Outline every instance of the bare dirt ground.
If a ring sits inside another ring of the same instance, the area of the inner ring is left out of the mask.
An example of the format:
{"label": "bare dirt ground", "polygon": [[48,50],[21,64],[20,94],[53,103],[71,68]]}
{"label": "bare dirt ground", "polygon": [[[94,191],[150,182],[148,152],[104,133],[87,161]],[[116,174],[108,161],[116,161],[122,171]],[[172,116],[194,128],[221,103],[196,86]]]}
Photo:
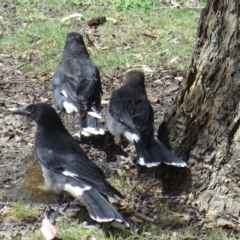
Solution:
{"label": "bare dirt ground", "polygon": [[[33,122],[19,116],[15,116],[11,114],[10,109],[35,102],[46,102],[52,105],[50,86],[51,76],[39,77],[19,76],[20,69],[10,70],[16,68],[11,64],[14,60],[7,56],[4,63],[9,62],[10,69],[1,72],[0,93],[0,143],[1,147],[0,154],[0,225],[1,231],[8,232],[20,238],[34,229],[39,228],[42,217],[42,212],[48,203],[54,203],[53,195],[44,188],[41,170],[37,161],[33,154],[33,149],[35,126]],[[131,193],[123,187],[119,189],[127,197],[121,211],[127,214],[131,217],[135,211],[137,211],[152,219],[156,218],[163,202],[155,197],[163,194],[161,187],[161,181],[150,174],[144,174],[139,176],[135,168],[126,164],[121,165],[116,156],[122,154],[121,149],[115,145],[112,137],[107,131],[104,136],[98,136],[80,139],[80,145],[86,152],[90,159],[94,160],[105,172],[106,176],[120,176],[133,183]],[[180,87],[183,77],[183,73],[173,69],[160,68],[156,69],[152,68],[150,72],[145,72],[147,93],[155,112],[155,123],[156,131],[164,116],[164,113],[172,108],[173,100]],[[39,218],[31,219],[23,223],[17,223],[8,219],[4,215],[5,208],[19,201],[29,204],[39,206]],[[124,69],[114,76],[102,77],[103,93],[102,100],[108,100],[112,91],[122,85]],[[78,130],[78,121],[76,116],[70,116],[62,113],[62,118],[68,130],[72,133]],[[136,156],[134,149],[130,144],[124,150],[132,157]],[[102,105],[102,113],[104,117],[106,113],[106,105]],[[139,221],[139,225],[145,224],[147,221]]]}

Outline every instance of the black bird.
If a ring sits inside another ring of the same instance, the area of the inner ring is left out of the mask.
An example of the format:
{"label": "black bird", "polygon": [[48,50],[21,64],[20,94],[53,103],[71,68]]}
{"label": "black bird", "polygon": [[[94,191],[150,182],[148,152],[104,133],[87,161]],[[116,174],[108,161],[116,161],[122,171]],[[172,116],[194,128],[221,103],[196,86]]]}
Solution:
{"label": "black bird", "polygon": [[99,135],[104,134],[104,130],[99,122],[101,115],[99,114],[100,110],[101,98],[102,90],[100,76],[98,68],[90,58],[81,34],[73,32],[67,35],[66,41],[61,60],[56,70],[52,81],[53,101],[53,105],[56,110],[61,110],[65,109],[67,113],[78,112],[80,119],[80,123],[82,131],[81,133],[88,136],[92,134]]}
{"label": "black bird", "polygon": [[122,143],[123,137],[134,143],[136,149],[138,162],[142,166],[151,167],[159,165],[162,162],[166,164],[182,167],[186,166],[185,162],[177,157],[154,136],[154,113],[151,105],[147,97],[145,89],[145,80],[144,75],[141,71],[132,70],[127,73],[125,82],[123,86],[113,92],[110,100],[107,115],[107,127],[114,137],[115,143],[119,145]]}
{"label": "black bird", "polygon": [[128,224],[123,218],[108,201],[106,196],[123,198],[122,194],[109,184],[105,179],[103,172],[93,162],[89,160],[87,156],[76,141],[72,137],[65,128],[59,116],[56,112],[50,105],[43,103],[36,103],[14,110],[13,114],[23,115],[33,120],[37,123],[37,128],[34,147],[36,155],[42,167],[43,174],[47,187],[54,191],[58,205],[58,210],[65,194],[81,200],[86,207],[91,218],[99,222],[110,222],[115,220],[128,226]]}

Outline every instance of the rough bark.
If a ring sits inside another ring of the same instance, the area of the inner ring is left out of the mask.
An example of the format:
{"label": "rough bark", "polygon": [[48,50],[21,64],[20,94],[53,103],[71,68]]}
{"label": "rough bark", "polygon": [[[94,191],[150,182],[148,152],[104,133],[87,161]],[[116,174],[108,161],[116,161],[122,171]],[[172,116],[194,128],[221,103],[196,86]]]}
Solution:
{"label": "rough bark", "polygon": [[190,203],[199,205],[201,209],[222,211],[238,215],[240,210],[240,105],[240,5],[239,1],[233,0],[209,0],[206,7],[203,11],[200,19],[196,46],[192,58],[187,77],[183,83],[182,88],[178,95],[171,113],[165,116],[164,121],[159,128],[159,138],[170,145],[175,153],[187,161],[190,172],[191,180],[191,190],[194,194],[194,200]]}

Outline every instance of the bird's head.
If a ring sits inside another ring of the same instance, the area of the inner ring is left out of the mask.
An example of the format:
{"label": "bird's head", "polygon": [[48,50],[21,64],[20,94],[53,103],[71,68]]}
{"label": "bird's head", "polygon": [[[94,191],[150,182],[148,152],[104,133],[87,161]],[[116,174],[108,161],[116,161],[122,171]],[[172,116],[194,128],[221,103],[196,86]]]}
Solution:
{"label": "bird's head", "polygon": [[79,33],[75,32],[72,32],[68,34],[66,40],[66,44],[72,43],[76,43],[81,45],[85,45],[83,40],[83,36]]}
{"label": "bird's head", "polygon": [[145,88],[145,80],[144,73],[142,71],[136,70],[131,70],[126,73],[126,76],[125,85],[136,85],[142,87],[144,90]]}
{"label": "bird's head", "polygon": [[13,114],[20,115],[27,117],[35,121],[37,124],[42,125],[50,124],[53,122],[57,123],[60,121],[61,123],[61,121],[58,115],[54,109],[48,104],[44,103],[34,103],[36,104],[32,104],[19,108],[18,108],[12,111]]}

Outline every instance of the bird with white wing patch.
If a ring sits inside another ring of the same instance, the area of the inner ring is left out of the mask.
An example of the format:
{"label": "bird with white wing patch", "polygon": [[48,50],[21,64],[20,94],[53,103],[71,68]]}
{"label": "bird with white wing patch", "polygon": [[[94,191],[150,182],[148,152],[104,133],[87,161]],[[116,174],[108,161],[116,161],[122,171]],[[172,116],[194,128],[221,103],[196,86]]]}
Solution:
{"label": "bird with white wing patch", "polygon": [[118,197],[123,198],[122,194],[107,182],[103,173],[100,168],[91,161],[89,159],[86,154],[81,148],[78,143],[68,132],[65,128],[59,116],[56,112],[50,105],[43,103],[36,103],[14,110],[13,114],[23,115],[33,120],[37,123],[37,128],[34,147],[36,155],[42,167],[43,174],[47,187],[54,191],[58,205],[57,212],[63,199],[63,195],[68,195],[81,200],[86,207],[91,218],[99,222],[110,222],[115,221],[120,223],[124,226],[129,226],[129,224],[121,215],[110,203],[107,199],[107,196],[114,198]]}
{"label": "bird with white wing patch", "polygon": [[114,137],[116,144],[120,145],[123,141],[123,137],[134,143],[137,154],[138,163],[142,166],[151,167],[157,166],[161,163],[181,167],[185,167],[186,163],[171,152],[158,138],[154,136],[154,130],[153,126],[154,122],[154,113],[151,105],[147,97],[145,86],[145,78],[143,72],[135,70],[133,70],[126,73],[126,80],[123,86],[113,92],[111,96],[107,113],[107,127]]}

